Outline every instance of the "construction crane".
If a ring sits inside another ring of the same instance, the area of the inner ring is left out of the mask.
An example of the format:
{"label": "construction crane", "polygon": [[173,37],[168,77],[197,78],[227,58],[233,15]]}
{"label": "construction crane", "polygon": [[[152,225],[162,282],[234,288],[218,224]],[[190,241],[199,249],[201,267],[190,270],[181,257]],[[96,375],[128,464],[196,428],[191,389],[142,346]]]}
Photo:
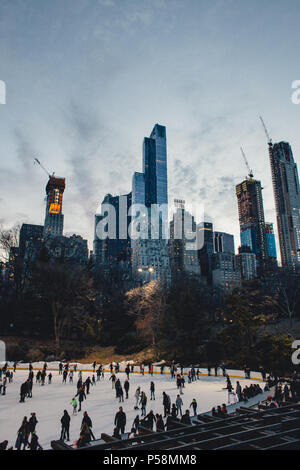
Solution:
{"label": "construction crane", "polygon": [[248,170],[248,174],[249,178],[253,178],[254,174],[253,176],[253,171],[251,170],[249,165],[245,154],[242,147],[240,147],[241,152],[247,168]]}
{"label": "construction crane", "polygon": [[37,163],[45,172],[48,176],[50,178],[52,176],[54,176],[54,171],[52,175],[50,175],[50,174],[46,169],[37,158],[34,158],[34,163]]}
{"label": "construction crane", "polygon": [[260,115],[259,117],[261,122],[265,133],[269,144],[272,144],[272,140],[269,135],[267,128],[262,117]]}

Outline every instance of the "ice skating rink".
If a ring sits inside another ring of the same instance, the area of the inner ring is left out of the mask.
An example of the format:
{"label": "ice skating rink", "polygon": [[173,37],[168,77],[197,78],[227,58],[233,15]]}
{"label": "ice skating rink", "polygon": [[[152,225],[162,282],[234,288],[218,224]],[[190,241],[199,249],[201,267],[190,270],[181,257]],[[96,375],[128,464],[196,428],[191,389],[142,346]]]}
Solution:
{"label": "ice skating rink", "polygon": [[[112,434],[114,426],[114,416],[121,405],[127,416],[126,432],[130,431],[133,421],[137,414],[141,415],[141,410],[134,410],[135,399],[134,394],[139,385],[146,394],[148,399],[146,410],[147,414],[151,409],[163,415],[162,394],[164,390],[170,397],[173,404],[179,391],[176,386],[176,381],[168,374],[161,375],[158,367],[153,369],[159,373],[154,373],[152,377],[147,373],[148,369],[146,366],[144,376],[140,374],[137,367],[135,367],[136,372],[130,374],[130,380],[129,399],[126,399],[124,390],[124,402],[120,403],[116,397],[110,379],[110,372],[105,372],[105,377],[90,388],[90,393],[82,404],[82,411],[73,416],[72,411],[71,399],[77,392],[76,386],[78,378],[78,369],[91,369],[91,372],[82,372],[83,382],[89,375],[92,379],[93,372],[91,366],[78,364],[73,380],[73,384],[69,384],[69,377],[66,384],[62,384],[62,375],[57,371],[52,371],[52,384],[48,386],[48,376],[44,386],[33,381],[33,398],[25,398],[25,403],[19,403],[20,395],[20,386],[28,378],[28,365],[19,363],[18,367],[23,367],[27,370],[17,370],[14,374],[12,385],[7,383],[6,396],[0,395],[0,442],[6,439],[9,441],[8,447],[15,445],[18,430],[25,415],[29,420],[31,412],[35,412],[38,420],[36,431],[40,443],[44,449],[50,448],[50,441],[60,439],[61,424],[60,420],[65,408],[71,416],[70,431],[70,443],[79,438],[80,429],[83,412],[87,411],[93,423],[93,431],[96,438],[100,438],[102,432]],[[201,377],[190,385],[185,375],[186,382],[182,397],[183,401],[183,412],[190,407],[191,402],[194,397],[198,404],[197,413],[209,411],[214,406],[228,404],[228,392],[222,388],[226,386],[226,379],[222,376]],[[240,381],[242,387],[251,383],[262,383],[260,374],[254,372],[251,380],[233,378],[234,375],[244,377],[243,371],[227,371],[235,390],[236,380]],[[155,401],[150,401],[150,381],[155,382]],[[123,387],[126,375],[123,371],[117,374]],[[51,368],[58,368],[58,363],[48,363],[47,376]],[[33,363],[34,369],[42,367],[43,363]],[[256,401],[261,399],[263,395],[258,395]],[[121,371],[126,366],[121,363]],[[199,370],[206,374],[206,369]],[[194,414],[190,408],[191,417]],[[165,372],[170,371],[166,367]],[[38,370],[34,370],[35,375]]]}

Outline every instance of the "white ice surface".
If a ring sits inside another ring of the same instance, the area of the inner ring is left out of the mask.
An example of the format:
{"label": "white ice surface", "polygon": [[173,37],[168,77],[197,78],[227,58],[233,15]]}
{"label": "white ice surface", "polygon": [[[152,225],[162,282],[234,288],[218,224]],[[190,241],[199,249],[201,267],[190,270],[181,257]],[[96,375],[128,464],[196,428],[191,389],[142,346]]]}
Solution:
{"label": "white ice surface", "polygon": [[[82,411],[75,416],[72,415],[71,399],[75,395],[79,369],[91,369],[91,372],[82,372],[83,380],[92,375],[91,366],[78,364],[78,368],[74,376],[72,384],[62,384],[62,376],[56,371],[52,371],[52,384],[48,385],[47,377],[45,387],[35,383],[34,377],[33,398],[26,398],[25,403],[19,403],[19,393],[21,384],[25,381],[28,375],[28,364],[21,364],[17,367],[23,367],[27,370],[17,370],[14,376],[12,384],[7,384],[6,396],[0,395],[0,443],[7,438],[9,445],[14,447],[18,430],[25,415],[29,420],[31,412],[35,412],[38,420],[36,430],[40,443],[45,449],[50,448],[50,441],[59,439],[61,426],[60,421],[64,409],[67,409],[71,417],[70,434],[70,443],[79,438],[79,433],[83,412],[87,411],[93,422],[93,431],[96,438],[100,438],[102,432],[112,434],[114,426],[114,415],[122,405],[127,417],[126,431],[130,431],[135,416],[142,413],[133,409],[135,401],[134,394],[138,385],[146,394],[148,399],[147,406],[147,414],[151,409],[155,412],[163,413],[162,396],[163,391],[169,394],[173,404],[178,393],[175,380],[168,374],[156,374],[152,377],[147,373],[143,376],[138,373],[130,374],[129,400],[126,400],[124,391],[124,402],[119,404],[119,400],[115,398],[115,392],[109,379],[111,373],[106,371],[104,379],[90,387],[90,393],[82,404]],[[198,401],[198,413],[209,411],[212,407],[224,403],[228,404],[228,391],[223,389],[226,385],[224,376],[210,377],[203,376],[198,380],[188,385],[187,376],[183,396],[183,411],[189,408],[193,397]],[[228,371],[234,388],[238,379],[242,386],[252,383],[262,383],[260,373],[253,373],[253,379],[249,380],[233,378],[234,375],[244,377],[243,371]],[[156,400],[150,402],[150,383],[154,380]],[[125,372],[119,372],[118,376],[123,386],[126,377]],[[57,368],[58,363],[48,363],[48,373],[51,368]],[[43,363],[33,363],[34,368],[42,367]],[[263,395],[259,395],[255,400],[260,400]],[[207,369],[201,369],[202,373],[207,373]],[[164,370],[169,372],[169,367]],[[123,363],[120,369],[124,369]],[[134,367],[137,372],[138,367]],[[145,371],[149,371],[146,366]]]}

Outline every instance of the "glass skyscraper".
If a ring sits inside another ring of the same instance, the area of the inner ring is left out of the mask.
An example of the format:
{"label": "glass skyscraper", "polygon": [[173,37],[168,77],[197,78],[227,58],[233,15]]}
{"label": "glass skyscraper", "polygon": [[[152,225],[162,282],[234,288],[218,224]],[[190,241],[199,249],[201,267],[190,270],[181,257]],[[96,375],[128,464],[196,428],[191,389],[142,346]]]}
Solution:
{"label": "glass skyscraper", "polygon": [[293,153],[290,144],[286,142],[281,142],[273,144],[269,141],[269,152],[271,168],[277,220],[279,239],[282,266],[292,268],[300,264],[300,193],[297,166],[294,160]]}

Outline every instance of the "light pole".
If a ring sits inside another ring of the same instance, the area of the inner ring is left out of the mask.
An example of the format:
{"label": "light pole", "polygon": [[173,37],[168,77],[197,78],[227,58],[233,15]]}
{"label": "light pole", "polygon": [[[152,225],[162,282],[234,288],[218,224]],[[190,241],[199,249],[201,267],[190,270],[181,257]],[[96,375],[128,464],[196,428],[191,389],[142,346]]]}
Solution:
{"label": "light pole", "polygon": [[[141,268],[141,267],[136,270],[140,273],[147,272],[148,272],[148,282],[152,281],[151,280],[151,274],[154,270],[155,269],[151,266],[149,266],[145,268]],[[141,286],[143,283],[143,281],[141,281]]]}

